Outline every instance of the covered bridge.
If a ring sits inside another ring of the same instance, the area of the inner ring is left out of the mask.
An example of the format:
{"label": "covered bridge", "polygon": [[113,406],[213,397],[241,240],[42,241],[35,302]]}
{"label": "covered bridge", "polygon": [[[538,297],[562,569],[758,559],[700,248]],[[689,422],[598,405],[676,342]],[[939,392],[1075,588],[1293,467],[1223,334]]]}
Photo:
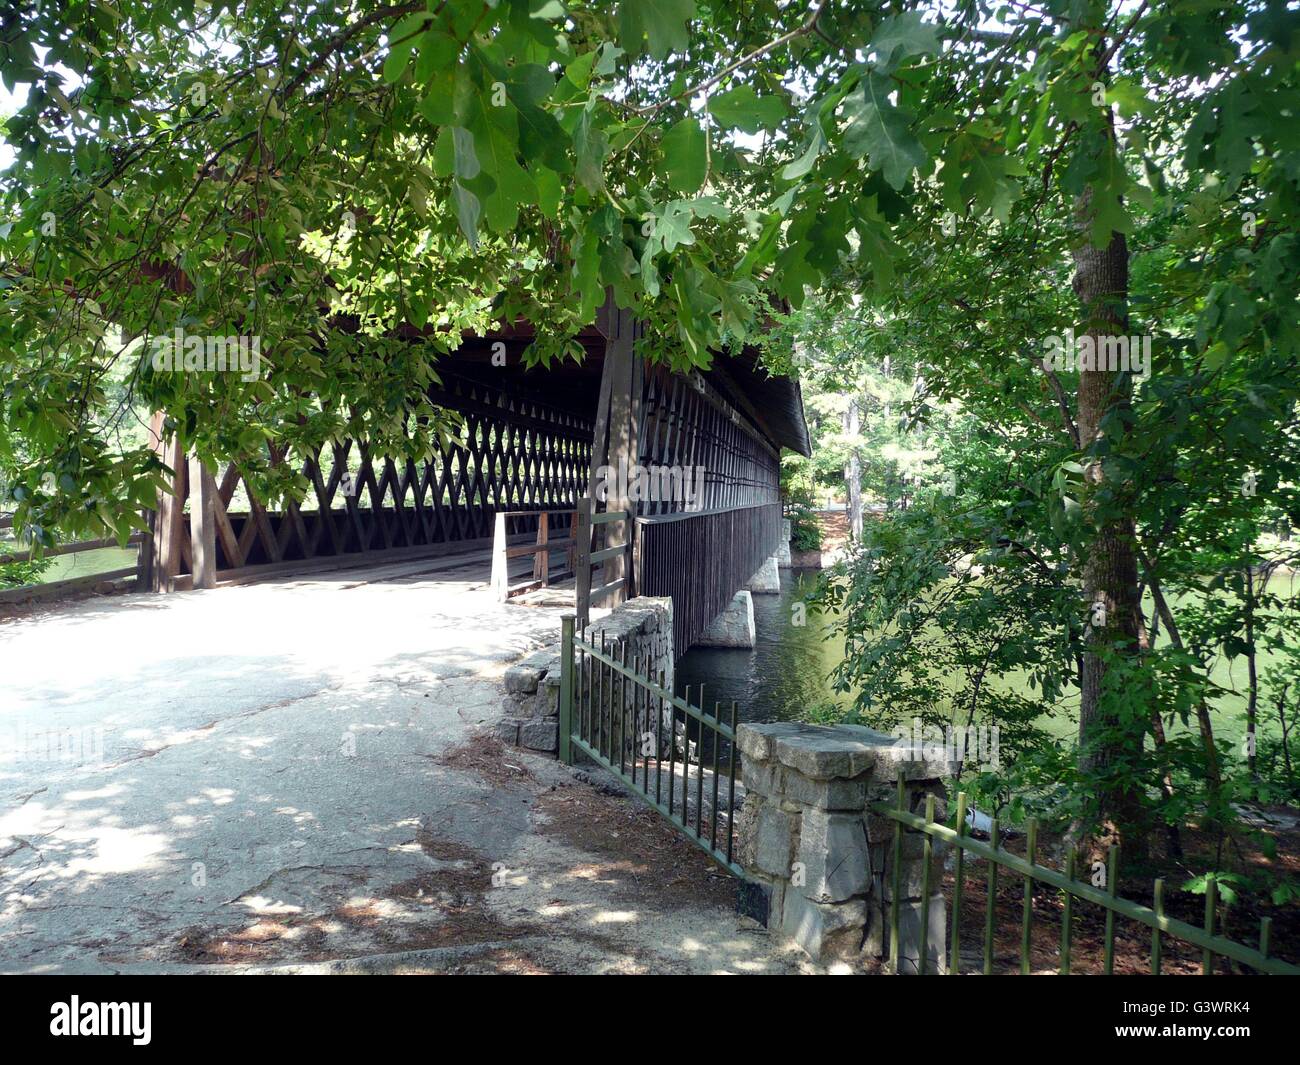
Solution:
{"label": "covered bridge", "polygon": [[578,614],[635,595],[670,595],[674,604],[674,644],[679,654],[691,645],[778,546],[781,524],[780,449],[810,453],[798,381],[766,375],[752,352],[716,355],[710,369],[684,376],[647,363],[637,352],[638,325],[628,312],[606,307],[580,338],[587,357],[547,368],[524,368],[522,355],[532,336],[526,325],[467,340],[437,366],[443,384],[429,394],[433,402],[463,415],[461,441],[422,464],[370,455],[364,447],[343,441],[303,464],[311,489],[304,500],[272,511],[253,498],[234,464],[215,475],[171,450],[163,460],[176,471],[174,493],[163,497],[151,522],[150,548],[141,552],[144,586],[160,591],[209,586],[218,581],[459,553],[508,550],[510,563],[532,563],[533,585],[575,574]]}

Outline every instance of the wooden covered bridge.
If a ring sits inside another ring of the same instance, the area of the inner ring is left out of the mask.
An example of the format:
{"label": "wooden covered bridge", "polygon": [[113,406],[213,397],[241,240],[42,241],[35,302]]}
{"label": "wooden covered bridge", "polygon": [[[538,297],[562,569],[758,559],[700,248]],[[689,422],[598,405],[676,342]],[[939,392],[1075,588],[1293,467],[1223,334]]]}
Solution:
{"label": "wooden covered bridge", "polygon": [[272,511],[257,502],[234,464],[215,475],[172,450],[163,460],[176,471],[173,493],[161,498],[141,555],[141,586],[160,591],[213,586],[216,582],[462,553],[480,559],[487,574],[495,547],[495,582],[503,595],[574,577],[578,616],[635,595],[672,596],[677,653],[689,648],[777,547],[781,524],[780,449],[810,453],[798,381],[766,375],[752,352],[716,355],[711,369],[685,376],[646,362],[637,352],[638,325],[627,312],[607,308],[580,338],[586,358],[547,368],[525,368],[521,356],[533,337],[527,325],[465,340],[461,348],[438,363],[441,386],[429,392],[432,402],[463,415],[460,441],[423,464],[380,457],[349,441],[328,448],[302,468],[312,488],[303,502]]}

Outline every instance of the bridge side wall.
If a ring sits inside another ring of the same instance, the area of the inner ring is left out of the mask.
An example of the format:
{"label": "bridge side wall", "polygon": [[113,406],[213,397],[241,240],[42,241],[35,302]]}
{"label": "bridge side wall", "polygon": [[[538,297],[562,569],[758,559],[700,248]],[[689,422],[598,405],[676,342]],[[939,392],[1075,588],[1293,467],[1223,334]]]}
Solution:
{"label": "bridge side wall", "polygon": [[[669,598],[637,597],[623,603],[584,630],[584,637],[598,647],[603,644],[614,658],[635,667],[639,674],[659,679],[667,690],[673,690],[675,662],[673,646],[673,604]],[[507,669],[504,679],[506,692],[503,707],[506,715],[496,728],[498,736],[508,743],[552,754],[558,750],[558,723],[561,658],[558,645],[533,653]],[[606,715],[610,712],[608,701],[594,698],[587,688],[586,672],[579,661],[576,680],[575,705],[587,708],[603,702]],[[643,727],[655,729],[653,722]]]}
{"label": "bridge side wall", "polygon": [[[592,449],[593,420],[543,402],[519,388],[486,384],[448,370],[429,398],[465,419],[459,439],[421,464],[371,455],[351,442],[323,449],[319,456],[305,460],[301,472],[311,485],[305,496],[278,509],[266,509],[251,492],[235,464],[199,483],[212,518],[216,576],[224,580],[274,571],[333,567],[361,560],[398,560],[490,546],[498,510],[570,509],[585,490]],[[179,505],[164,496],[159,508],[177,527],[169,537],[155,537],[154,590],[189,587],[194,570],[190,515],[182,513],[186,498],[195,496],[182,473],[178,475]],[[272,466],[288,460],[284,454],[271,454]],[[532,532],[524,522],[515,531]]]}

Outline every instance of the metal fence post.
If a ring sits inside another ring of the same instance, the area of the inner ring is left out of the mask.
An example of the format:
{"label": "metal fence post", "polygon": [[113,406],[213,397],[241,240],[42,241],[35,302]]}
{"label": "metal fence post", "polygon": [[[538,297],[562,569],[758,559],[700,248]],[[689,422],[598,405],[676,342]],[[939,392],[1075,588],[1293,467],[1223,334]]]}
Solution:
{"label": "metal fence post", "polygon": [[575,619],[573,615],[563,615],[562,620],[561,655],[561,668],[559,692],[558,723],[558,754],[561,761],[567,764],[574,764],[570,740],[572,728],[572,707],[574,691],[574,635]]}

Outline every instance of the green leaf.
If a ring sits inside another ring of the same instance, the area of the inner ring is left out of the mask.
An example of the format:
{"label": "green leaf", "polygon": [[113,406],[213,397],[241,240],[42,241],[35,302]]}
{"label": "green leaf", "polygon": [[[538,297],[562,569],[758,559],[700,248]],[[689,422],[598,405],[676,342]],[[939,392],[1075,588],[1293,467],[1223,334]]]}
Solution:
{"label": "green leaf", "polygon": [[842,137],[845,149],[854,159],[866,156],[871,167],[882,171],[887,182],[895,189],[901,189],[911,172],[924,164],[928,158],[925,150],[910,130],[911,115],[891,103],[888,98],[894,86],[889,78],[869,72],[844,100],[844,113],[848,121]]}
{"label": "green leaf", "polygon": [[944,204],[955,212],[965,213],[968,204],[972,204],[976,216],[988,212],[1005,224],[1009,217],[1011,205],[1022,195],[1023,190],[1018,178],[1024,175],[1026,169],[1019,160],[1003,152],[998,144],[963,133],[951,141],[944,156],[941,180]]}
{"label": "green leaf", "polygon": [[937,54],[940,49],[937,26],[925,23],[920,12],[909,11],[884,19],[873,35],[868,50],[876,55],[874,66],[881,74],[888,74],[905,59],[916,55]]}
{"label": "green leaf", "polygon": [[[536,188],[531,178],[518,162],[518,129],[515,109],[509,105],[499,107],[492,104],[488,93],[483,92],[476,95],[470,122],[475,156],[484,174],[493,181],[491,190],[477,186],[488,223],[495,232],[503,233],[511,230],[517,225],[519,206],[536,201]],[[458,172],[459,176],[470,179],[473,175]]]}
{"label": "green leaf", "polygon": [[428,85],[432,78],[455,67],[461,51],[461,43],[439,26],[433,25],[418,39],[418,49],[419,53],[414,72],[417,82]]}
{"label": "green leaf", "polygon": [[426,83],[426,93],[419,105],[420,112],[433,126],[462,125],[472,105],[477,90],[463,64],[456,64],[433,73]]}
{"label": "green leaf", "polygon": [[460,126],[452,127],[452,133],[454,152],[454,171],[458,179],[470,180],[478,176],[481,168],[477,155],[474,137],[470,131]]}
{"label": "green leaf", "polygon": [[559,220],[559,206],[563,193],[563,185],[558,174],[546,167],[539,167],[534,170],[534,178],[537,187],[539,207],[545,216],[553,220]]}
{"label": "green leaf", "polygon": [[814,125],[807,140],[805,150],[800,157],[783,168],[780,175],[782,179],[789,181],[797,180],[811,171],[818,158],[826,146],[826,139],[819,125]]}
{"label": "green leaf", "polygon": [[663,60],[672,52],[682,54],[689,48],[690,39],[687,24],[695,15],[694,0],[624,0],[618,7],[619,43],[631,56],[640,55],[646,50],[644,41],[648,38],[648,52],[656,59]]}
{"label": "green leaf", "polygon": [[439,130],[435,143],[432,158],[432,168],[435,176],[445,178],[451,176],[455,171],[455,150],[454,127],[444,126]]}
{"label": "green leaf", "polygon": [[408,66],[414,47],[414,41],[409,41],[391,49],[386,57],[382,70],[384,81],[388,83],[393,83],[400,79]]}
{"label": "green leaf", "polygon": [[1106,90],[1105,97],[1107,103],[1116,105],[1122,117],[1129,119],[1148,110],[1151,104],[1139,84],[1128,78],[1119,78]]}
{"label": "green leaf", "polygon": [[674,125],[663,138],[661,144],[665,157],[665,172],[668,186],[678,192],[688,194],[697,191],[705,180],[708,162],[707,135],[697,120],[687,117]]}
{"label": "green leaf", "polygon": [[386,83],[396,82],[405,72],[418,39],[418,30],[433,17],[428,11],[420,11],[401,19],[388,33],[390,49],[383,66],[383,76]]}
{"label": "green leaf", "polygon": [[591,318],[604,299],[603,287],[600,283],[599,272],[601,258],[600,237],[593,224],[590,220],[578,238],[572,270],[573,274],[573,288],[580,294],[580,317],[585,321]]}
{"label": "green leaf", "polygon": [[575,173],[581,185],[593,194],[600,192],[604,187],[603,162],[609,148],[608,139],[603,129],[597,125],[592,107],[587,107],[581,112],[574,130],[573,139],[576,158]]}
{"label": "green leaf", "polygon": [[730,91],[710,98],[708,102],[708,111],[722,127],[737,128],[752,134],[757,133],[760,129],[773,130],[783,121],[788,112],[785,102],[778,96],[759,97],[750,85],[742,85]]}

